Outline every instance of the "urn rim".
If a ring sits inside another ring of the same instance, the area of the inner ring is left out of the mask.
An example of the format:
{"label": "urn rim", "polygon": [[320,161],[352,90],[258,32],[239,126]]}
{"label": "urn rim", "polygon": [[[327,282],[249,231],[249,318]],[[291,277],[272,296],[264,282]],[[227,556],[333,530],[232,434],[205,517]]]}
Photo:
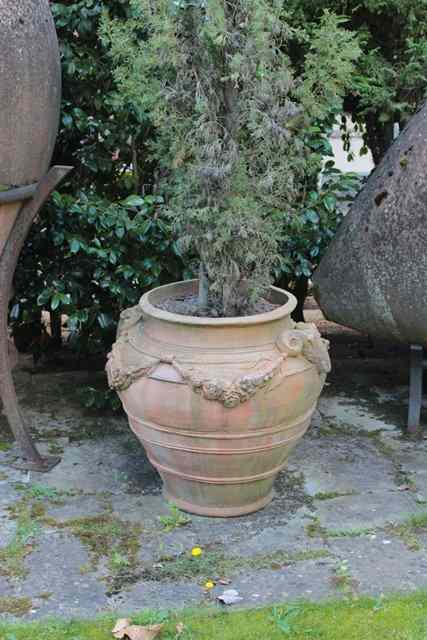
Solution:
{"label": "urn rim", "polygon": [[281,320],[289,316],[297,306],[297,298],[289,292],[277,287],[270,286],[271,301],[281,306],[268,312],[253,315],[221,318],[190,316],[169,312],[155,306],[156,303],[168,297],[197,291],[198,279],[175,282],[155,288],[144,294],[140,300],[139,304],[144,316],[175,324],[210,327],[215,328],[253,326]]}

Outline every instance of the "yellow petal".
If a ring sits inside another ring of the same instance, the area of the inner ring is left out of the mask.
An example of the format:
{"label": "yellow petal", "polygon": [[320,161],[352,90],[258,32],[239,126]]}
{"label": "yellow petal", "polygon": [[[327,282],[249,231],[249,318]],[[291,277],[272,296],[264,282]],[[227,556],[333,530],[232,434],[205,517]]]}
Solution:
{"label": "yellow petal", "polygon": [[199,547],[194,547],[191,552],[191,554],[193,557],[197,557],[201,555],[202,553],[202,549]]}

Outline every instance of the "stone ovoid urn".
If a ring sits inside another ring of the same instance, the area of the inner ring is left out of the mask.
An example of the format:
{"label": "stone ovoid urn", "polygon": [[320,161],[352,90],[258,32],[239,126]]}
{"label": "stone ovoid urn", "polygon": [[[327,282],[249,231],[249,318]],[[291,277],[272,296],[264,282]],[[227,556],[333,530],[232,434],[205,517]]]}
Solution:
{"label": "stone ovoid urn", "polygon": [[314,275],[314,293],[325,315],[329,319],[376,337],[427,348],[427,102],[412,117],[400,135],[389,149],[355,200]]}
{"label": "stone ovoid urn", "polygon": [[163,479],[165,498],[184,510],[203,515],[227,517],[250,513],[267,505],[272,500],[274,479],[285,465],[289,453],[306,432],[330,366],[327,341],[322,340],[314,324],[294,323],[290,315],[298,303],[290,293],[272,287],[268,298],[279,307],[261,315],[231,318],[204,318],[179,315],[162,310],[155,305],[164,299],[197,293],[197,281],[185,281],[157,288],[143,296],[138,306],[123,312],[117,338],[107,365],[110,386],[118,391],[133,430],[145,448],[149,459]]}
{"label": "stone ovoid urn", "polygon": [[[52,155],[58,128],[61,93],[61,71],[57,38],[48,0],[0,0],[0,192],[11,187],[20,187],[37,183],[47,172]],[[22,205],[22,199],[0,205],[0,255]]]}
{"label": "stone ovoid urn", "polygon": [[11,372],[11,368],[16,360],[8,338],[8,306],[12,291],[12,282],[18,258],[34,218],[51,192],[71,168],[58,166],[49,170],[59,123],[61,91],[60,57],[55,28],[48,0],[0,0],[0,396],[4,411],[18,443],[23,460],[22,468],[47,472],[60,458],[42,458],[36,448],[24,423],[18,404]]}

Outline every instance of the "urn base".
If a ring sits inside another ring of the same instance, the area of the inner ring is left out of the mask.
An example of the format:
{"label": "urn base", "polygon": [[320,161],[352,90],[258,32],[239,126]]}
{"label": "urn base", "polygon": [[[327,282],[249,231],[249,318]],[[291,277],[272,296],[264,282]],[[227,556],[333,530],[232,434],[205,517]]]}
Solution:
{"label": "urn base", "polygon": [[164,488],[163,493],[164,499],[169,503],[173,504],[181,510],[196,515],[222,518],[237,517],[250,514],[258,511],[266,507],[271,502],[274,497],[274,490],[272,490],[265,496],[243,506],[223,507],[210,507],[197,504],[181,498],[170,493]]}

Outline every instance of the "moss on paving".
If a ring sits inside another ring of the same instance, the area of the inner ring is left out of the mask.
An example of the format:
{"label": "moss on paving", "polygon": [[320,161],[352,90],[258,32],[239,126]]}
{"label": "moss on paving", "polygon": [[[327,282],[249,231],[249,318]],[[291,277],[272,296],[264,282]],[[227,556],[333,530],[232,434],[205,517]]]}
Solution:
{"label": "moss on paving", "polygon": [[109,512],[98,515],[71,519],[61,522],[54,521],[55,527],[69,529],[73,535],[77,537],[88,550],[91,556],[92,562],[95,567],[101,558],[113,559],[115,554],[122,557],[129,562],[134,562],[140,547],[139,535],[143,532],[141,525],[124,522]]}
{"label": "moss on paving", "polygon": [[373,534],[376,529],[362,527],[358,528],[340,529],[329,529],[321,525],[319,518],[314,517],[310,523],[305,528],[307,536],[311,538],[320,538],[324,539],[331,538],[343,538],[347,537],[351,538],[360,537]]}
{"label": "moss on paving", "polygon": [[26,574],[25,559],[32,551],[43,526],[48,526],[58,529],[67,529],[82,542],[89,552],[90,560],[87,571],[96,569],[101,558],[106,560],[109,573],[105,578],[112,594],[118,592],[127,584],[136,581],[136,570],[142,529],[140,525],[122,521],[111,513],[107,504],[105,513],[98,515],[59,521],[46,515],[47,505],[65,505],[64,497],[73,495],[77,493],[64,491],[38,484],[27,485],[18,483],[14,487],[22,492],[22,497],[9,508],[10,516],[16,523],[16,532],[11,542],[4,547],[0,547],[0,574],[10,578],[23,578]]}
{"label": "moss on paving", "polygon": [[24,578],[28,572],[25,563],[26,557],[33,551],[37,543],[37,538],[42,530],[42,525],[47,524],[46,509],[47,504],[64,505],[63,497],[69,493],[59,491],[54,488],[47,487],[36,484],[27,485],[16,482],[15,489],[22,491],[23,496],[9,507],[10,518],[16,522],[16,529],[12,540],[6,545],[0,547],[0,574],[8,578]]}
{"label": "moss on paving", "polygon": [[[281,640],[287,637],[297,640],[376,640],[425,640],[427,632],[427,593],[421,592],[410,596],[374,599],[362,598],[355,600],[331,601],[319,604],[304,603],[249,610],[213,609],[170,613],[146,612],[132,617],[132,623],[142,625],[163,622],[164,627],[160,636],[161,640],[175,640],[177,636],[177,623],[183,623],[184,631],[178,636],[182,640]],[[110,616],[86,621],[69,621],[53,620],[37,623],[0,623],[0,638],[11,636],[16,640],[74,640],[78,638],[86,640],[110,640],[115,618]]]}
{"label": "moss on paving", "polygon": [[140,538],[143,528],[138,524],[123,521],[109,511],[98,515],[76,518],[63,521],[58,521],[49,517],[42,519],[43,523],[58,529],[68,529],[87,549],[90,556],[90,563],[80,566],[80,572],[84,574],[96,569],[101,560],[106,560],[108,573],[104,578],[108,586],[107,595],[112,595],[121,591],[124,587],[137,581],[141,572],[137,572],[138,564],[138,554],[140,547]]}
{"label": "moss on paving", "polygon": [[45,591],[47,592],[42,592],[36,596],[40,599],[43,600],[48,600],[53,596],[53,592]]}
{"label": "moss on paving", "polygon": [[361,528],[339,529],[326,529],[326,537],[331,538],[355,538],[374,534],[375,529],[369,528],[359,527]]}
{"label": "moss on paving", "polygon": [[355,437],[366,437],[365,432],[357,429],[351,425],[348,425],[343,423],[335,424],[337,423],[323,421],[320,427],[316,430],[316,434],[321,437]]}
{"label": "moss on paving", "polygon": [[[13,597],[9,596],[7,597],[0,597],[0,614],[7,614],[12,615],[16,617],[21,617],[28,613],[32,608],[32,602],[30,598],[26,597]],[[0,632],[1,630],[1,624],[0,626]]]}
{"label": "moss on paving", "polygon": [[357,492],[353,491],[337,492],[339,491],[333,491],[331,492],[320,492],[314,495],[314,499],[320,501],[326,501],[341,497],[344,497],[357,495]]}
{"label": "moss on paving", "polygon": [[19,501],[13,507],[13,516],[16,521],[16,531],[11,541],[5,546],[0,548],[0,574],[9,578],[23,578],[26,574],[25,559],[32,551],[34,547],[36,537],[40,530],[37,514],[33,510],[33,505],[30,505],[25,499]]}
{"label": "moss on paving", "polygon": [[[427,512],[411,515],[405,520],[399,523],[389,525],[381,530],[399,537],[410,551],[418,551],[424,548],[418,537],[418,533],[427,533]],[[307,536],[311,538],[320,538],[324,539],[349,537],[354,538],[374,534],[376,530],[371,528],[333,529],[329,529],[323,526],[318,518],[314,517],[311,521],[305,528]]]}
{"label": "moss on paving", "polygon": [[62,446],[55,442],[49,442],[48,445],[48,453],[52,455],[61,455],[64,453],[64,449]]}

